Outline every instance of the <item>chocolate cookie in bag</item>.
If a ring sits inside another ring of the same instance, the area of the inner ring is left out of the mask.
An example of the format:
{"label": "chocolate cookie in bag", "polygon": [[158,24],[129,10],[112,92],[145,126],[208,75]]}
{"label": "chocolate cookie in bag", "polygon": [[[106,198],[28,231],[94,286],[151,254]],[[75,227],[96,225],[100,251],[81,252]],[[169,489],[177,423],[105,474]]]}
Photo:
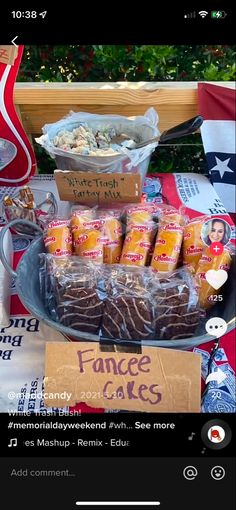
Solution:
{"label": "chocolate cookie in bag", "polygon": [[156,273],[151,289],[153,299],[154,311],[154,320],[155,338],[159,340],[171,340],[190,337],[194,335],[200,319],[201,312],[198,300],[198,295],[193,277],[183,268],[169,274],[165,278],[160,277]]}
{"label": "chocolate cookie in bag", "polygon": [[97,265],[90,262],[82,258],[73,256],[69,259],[65,259],[58,264],[57,260],[51,260],[51,279],[56,305],[56,310],[59,322],[65,326],[87,333],[98,334],[100,327],[104,306],[104,294],[102,288],[99,283],[101,276]]}
{"label": "chocolate cookie in bag", "polygon": [[147,283],[145,280],[149,274],[145,268],[126,267],[121,265],[113,267],[110,273],[106,272],[106,278],[108,295],[106,299],[102,323],[102,333],[104,337],[124,340],[137,341],[152,338],[153,334],[153,310],[150,293],[147,289]]}

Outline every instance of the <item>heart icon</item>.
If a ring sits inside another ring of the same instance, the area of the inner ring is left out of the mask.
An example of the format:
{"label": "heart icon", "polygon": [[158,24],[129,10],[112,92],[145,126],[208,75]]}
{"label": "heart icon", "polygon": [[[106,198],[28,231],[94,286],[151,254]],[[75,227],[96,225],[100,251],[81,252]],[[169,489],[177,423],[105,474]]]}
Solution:
{"label": "heart icon", "polygon": [[221,269],[217,270],[211,269],[212,270],[208,270],[205,275],[206,277],[207,282],[213,287],[213,289],[217,290],[222,287],[222,286],[226,281],[228,278],[228,274],[225,270]]}

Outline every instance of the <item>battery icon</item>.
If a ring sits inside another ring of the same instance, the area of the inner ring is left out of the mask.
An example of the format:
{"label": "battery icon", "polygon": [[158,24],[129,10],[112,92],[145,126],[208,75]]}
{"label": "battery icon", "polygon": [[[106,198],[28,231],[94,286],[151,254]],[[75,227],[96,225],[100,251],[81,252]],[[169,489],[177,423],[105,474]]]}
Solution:
{"label": "battery icon", "polygon": [[226,17],[227,13],[225,11],[221,11],[217,10],[219,11],[211,11],[211,18],[216,19],[222,19]]}

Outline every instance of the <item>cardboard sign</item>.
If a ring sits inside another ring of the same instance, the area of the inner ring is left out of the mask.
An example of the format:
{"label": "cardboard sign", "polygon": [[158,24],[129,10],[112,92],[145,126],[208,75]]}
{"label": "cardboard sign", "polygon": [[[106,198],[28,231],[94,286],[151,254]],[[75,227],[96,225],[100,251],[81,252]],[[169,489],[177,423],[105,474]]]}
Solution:
{"label": "cardboard sign", "polygon": [[46,343],[45,392],[45,405],[52,407],[63,407],[65,403],[64,395],[67,394],[68,400],[67,405],[73,406],[80,402],[84,402],[93,407],[102,407],[106,409],[114,409],[153,412],[200,412],[200,406],[201,394],[200,390],[201,372],[201,356],[195,353],[151,347],[142,348],[142,354],[122,352],[101,352],[99,343],[78,342],[66,343]]}
{"label": "cardboard sign", "polygon": [[17,57],[18,51],[18,47],[13,45],[0,45],[0,63],[2,63],[8,65],[14,65],[15,59]]}
{"label": "cardboard sign", "polygon": [[141,177],[139,174],[105,173],[71,171],[55,170],[54,174],[58,189],[58,192],[61,200],[84,203],[90,203],[123,202],[140,202],[141,198]]}

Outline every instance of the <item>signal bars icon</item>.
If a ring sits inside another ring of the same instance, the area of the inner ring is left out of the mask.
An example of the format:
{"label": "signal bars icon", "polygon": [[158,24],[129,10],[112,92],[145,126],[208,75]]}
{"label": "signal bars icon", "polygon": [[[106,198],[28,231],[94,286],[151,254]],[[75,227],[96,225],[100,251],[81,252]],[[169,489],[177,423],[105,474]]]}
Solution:
{"label": "signal bars icon", "polygon": [[184,15],[184,18],[196,18],[196,12],[195,11]]}

